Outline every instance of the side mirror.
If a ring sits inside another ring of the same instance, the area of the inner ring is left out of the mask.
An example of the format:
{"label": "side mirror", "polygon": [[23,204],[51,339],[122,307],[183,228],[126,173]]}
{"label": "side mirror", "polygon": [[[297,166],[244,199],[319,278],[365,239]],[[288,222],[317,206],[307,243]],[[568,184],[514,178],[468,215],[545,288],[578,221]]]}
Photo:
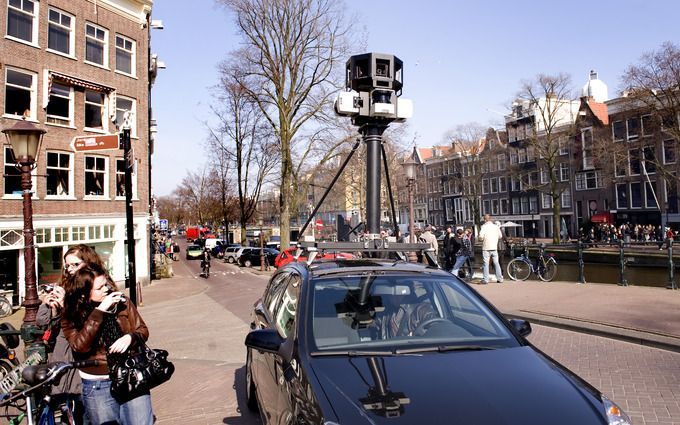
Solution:
{"label": "side mirror", "polygon": [[531,326],[529,322],[525,320],[515,319],[511,319],[510,322],[515,330],[523,337],[525,337],[531,334],[532,330]]}
{"label": "side mirror", "polygon": [[284,340],[275,329],[258,329],[250,332],[246,335],[245,345],[250,348],[269,353],[277,354]]}

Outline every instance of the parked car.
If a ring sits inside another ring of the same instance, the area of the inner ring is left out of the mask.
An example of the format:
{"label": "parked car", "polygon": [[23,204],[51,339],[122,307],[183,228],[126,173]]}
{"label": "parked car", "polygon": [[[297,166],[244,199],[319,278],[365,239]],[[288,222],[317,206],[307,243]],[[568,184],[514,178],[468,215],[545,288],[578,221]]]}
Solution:
{"label": "parked car", "polygon": [[238,261],[241,266],[249,267],[254,266],[261,266],[261,251],[264,250],[264,255],[269,265],[274,265],[275,259],[279,255],[279,251],[269,248],[253,248],[243,252],[238,258]]}
{"label": "parked car", "polygon": [[[294,256],[296,252],[297,247],[292,247],[280,252],[280,253],[276,258],[274,262],[275,267],[279,268],[295,260]],[[319,253],[314,259],[327,259],[344,258],[348,259],[355,258],[355,256],[351,254],[347,253],[327,253]],[[308,257],[305,255],[300,255],[297,261],[306,262]]]}
{"label": "parked car", "polygon": [[525,337],[531,333],[531,325],[525,320],[509,320],[473,289],[446,271],[421,264],[373,258],[341,259],[311,263],[293,262],[276,271],[253,310],[251,328],[244,341],[247,347],[245,377],[247,404],[253,410],[259,409],[263,424],[281,424],[292,418],[298,423],[377,424],[439,424],[452,422],[470,424],[630,424],[630,419],[620,408],[592,386],[533,346]]}
{"label": "parked car", "polygon": [[235,245],[237,246],[230,246],[225,249],[223,258],[225,262],[234,263],[237,261],[237,255],[241,249],[243,247],[239,245]]}
{"label": "parked car", "polygon": [[200,245],[196,244],[192,244],[186,247],[186,258],[187,260],[198,259],[202,258],[203,253],[203,249]]}

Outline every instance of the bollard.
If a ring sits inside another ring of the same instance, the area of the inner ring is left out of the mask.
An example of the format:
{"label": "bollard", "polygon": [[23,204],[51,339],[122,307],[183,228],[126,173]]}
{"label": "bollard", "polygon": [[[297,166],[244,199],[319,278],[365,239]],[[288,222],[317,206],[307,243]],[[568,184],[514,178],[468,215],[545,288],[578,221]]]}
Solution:
{"label": "bollard", "polygon": [[676,284],[674,280],[674,274],[673,251],[673,238],[667,238],[668,262],[668,283],[666,287],[667,289],[676,290],[677,288]]}
{"label": "bollard", "polygon": [[584,270],[583,251],[583,245],[582,241],[579,240],[577,245],[578,259],[578,279],[577,283],[581,284],[585,284]]}
{"label": "bollard", "polygon": [[626,281],[625,274],[625,266],[624,245],[623,240],[619,240],[620,258],[619,257],[620,263],[620,276],[618,284],[620,286],[628,286],[627,279]]}

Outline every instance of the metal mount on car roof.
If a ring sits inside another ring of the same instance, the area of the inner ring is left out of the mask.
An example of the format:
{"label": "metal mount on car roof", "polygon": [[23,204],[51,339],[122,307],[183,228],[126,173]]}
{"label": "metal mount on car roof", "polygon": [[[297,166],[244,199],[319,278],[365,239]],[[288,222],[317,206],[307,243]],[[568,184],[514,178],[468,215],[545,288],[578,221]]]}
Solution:
{"label": "metal mount on car roof", "polygon": [[412,243],[394,242],[390,241],[386,238],[371,238],[365,235],[364,239],[357,242],[336,242],[314,241],[299,241],[295,257],[299,257],[304,250],[309,252],[308,259],[308,263],[311,263],[319,252],[324,253],[328,252],[333,253],[343,252],[348,253],[359,254],[363,257],[376,258],[392,258],[404,261],[409,261],[406,252],[416,252],[420,253],[430,266],[439,266],[434,254],[434,249],[427,243]]}

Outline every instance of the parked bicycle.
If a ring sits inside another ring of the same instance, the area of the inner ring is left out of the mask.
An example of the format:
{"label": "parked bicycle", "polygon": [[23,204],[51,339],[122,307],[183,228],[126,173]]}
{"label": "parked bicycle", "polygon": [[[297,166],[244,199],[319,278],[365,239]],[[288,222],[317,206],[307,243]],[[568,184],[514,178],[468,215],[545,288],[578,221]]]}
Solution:
{"label": "parked bicycle", "polygon": [[557,262],[552,253],[545,256],[543,247],[539,248],[538,258],[534,264],[528,255],[528,250],[525,246],[525,252],[520,256],[510,261],[507,266],[507,272],[509,277],[513,280],[519,280],[524,281],[533,273],[537,275],[541,281],[550,281],[555,277],[557,270]]}
{"label": "parked bicycle", "polygon": [[[89,367],[98,365],[99,360],[84,360],[86,361],[62,362],[57,362],[46,364],[29,365],[24,367],[21,373],[21,384],[10,393],[6,393],[0,401],[0,407],[5,407],[7,417],[12,417],[7,424],[16,425],[26,419],[28,425],[76,424],[75,405],[73,401],[66,401],[53,399],[50,394],[52,384],[56,383],[68,370],[75,368]],[[15,412],[17,416],[12,416],[11,412]]]}

